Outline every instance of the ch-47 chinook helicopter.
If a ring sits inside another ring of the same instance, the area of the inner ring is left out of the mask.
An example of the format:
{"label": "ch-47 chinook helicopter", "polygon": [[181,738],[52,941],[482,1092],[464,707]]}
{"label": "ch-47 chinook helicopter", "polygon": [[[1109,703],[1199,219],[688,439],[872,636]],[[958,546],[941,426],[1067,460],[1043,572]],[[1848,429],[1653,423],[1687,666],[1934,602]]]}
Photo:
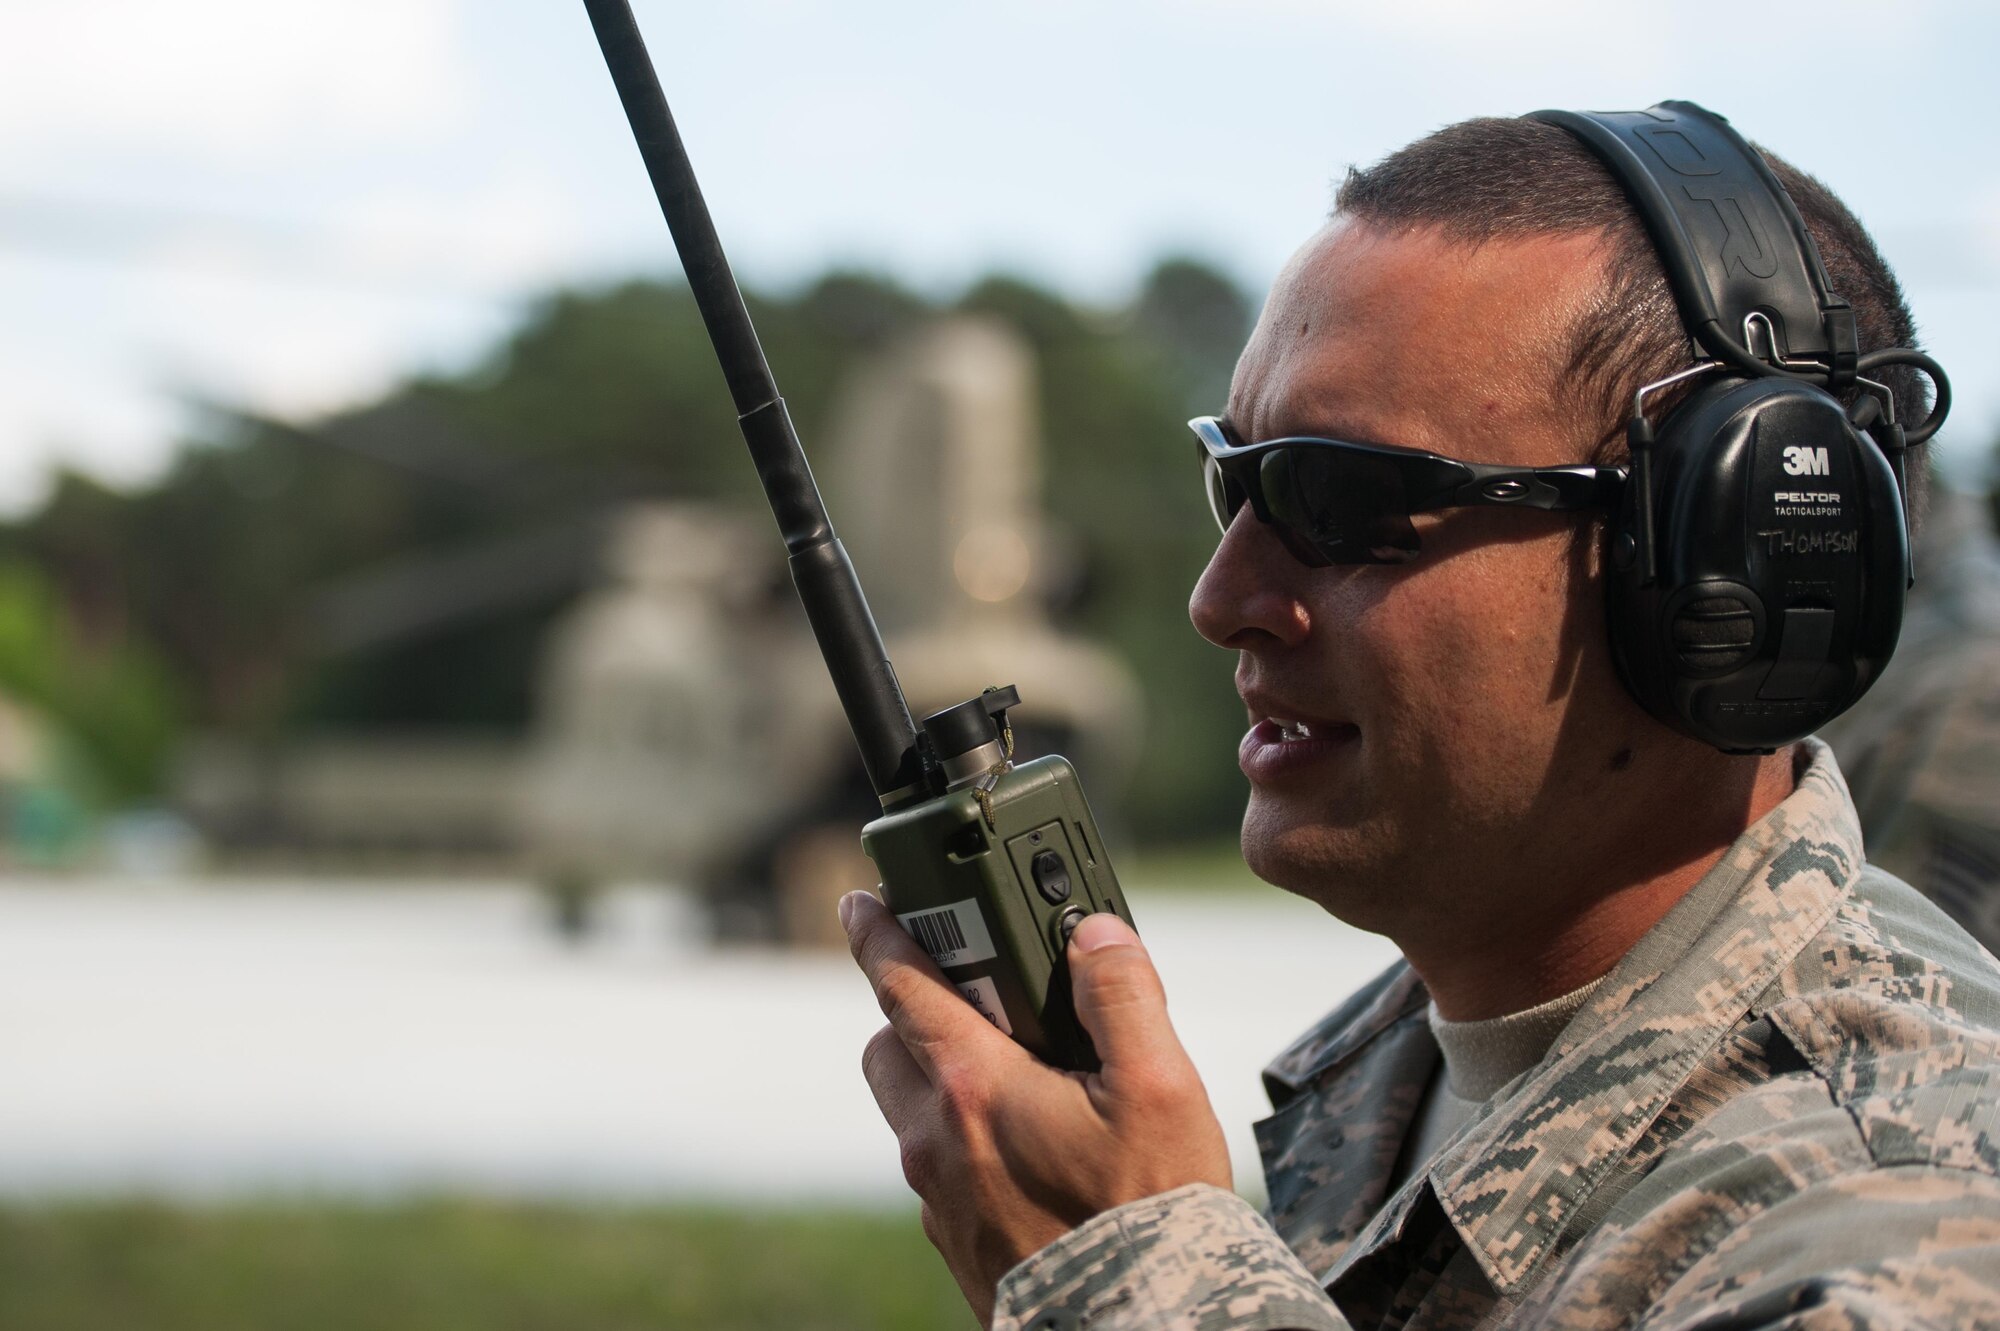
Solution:
{"label": "ch-47 chinook helicopter", "polygon": [[[501,538],[415,553],[352,574],[305,597],[308,637],[324,660],[381,651],[533,605],[561,605],[543,639],[526,744],[460,743],[413,732],[297,736],[279,751],[232,763],[182,792],[182,803],[218,844],[383,857],[474,844],[529,871],[549,892],[566,927],[584,928],[596,888],[614,881],[665,881],[694,887],[721,937],[814,940],[828,934],[838,893],[874,881],[854,830],[878,810],[762,511],[717,502],[664,499],[658,479],[577,473],[517,475],[471,446],[405,421],[398,429],[328,433],[243,417],[304,447],[333,447],[506,506],[531,487],[545,516]],[[1029,701],[1013,714],[1023,756],[1061,749],[1088,765],[1109,809],[1132,760],[1139,729],[1137,686],[1115,657],[1055,627],[1049,609],[1074,582],[1076,560],[1043,521],[1034,356],[1018,334],[992,319],[956,315],[926,323],[858,366],[837,398],[823,476],[912,707],[921,715],[995,684],[1015,684]]]}

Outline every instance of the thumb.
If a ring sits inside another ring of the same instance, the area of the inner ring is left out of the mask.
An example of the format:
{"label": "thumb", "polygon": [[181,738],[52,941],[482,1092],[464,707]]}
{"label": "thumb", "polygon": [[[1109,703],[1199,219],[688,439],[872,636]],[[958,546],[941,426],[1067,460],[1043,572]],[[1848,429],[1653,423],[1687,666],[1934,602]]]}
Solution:
{"label": "thumb", "polygon": [[1164,990],[1150,958],[1133,929],[1115,914],[1101,913],[1088,916],[1073,932],[1068,951],[1073,998],[1079,1020],[1091,1038],[1104,1067],[1104,1077],[1114,1080],[1119,1070],[1133,1073],[1162,1071],[1184,1065],[1188,1059],[1168,1020]]}

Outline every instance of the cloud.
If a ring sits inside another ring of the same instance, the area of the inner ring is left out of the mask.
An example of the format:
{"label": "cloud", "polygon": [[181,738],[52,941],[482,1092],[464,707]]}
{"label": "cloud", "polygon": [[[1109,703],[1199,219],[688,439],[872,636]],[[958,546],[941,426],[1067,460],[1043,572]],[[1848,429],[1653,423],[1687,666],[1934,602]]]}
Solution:
{"label": "cloud", "polygon": [[200,269],[198,253],[183,264],[166,255],[144,277],[145,310],[172,311],[165,318],[136,312],[123,330],[128,356],[157,387],[167,391],[194,390],[282,414],[312,415],[381,390],[400,373],[417,368],[427,359],[427,344],[442,331],[451,345],[505,316],[501,307],[399,301],[370,290],[345,294],[322,287],[287,286],[256,278],[242,280]]}
{"label": "cloud", "polygon": [[317,143],[427,135],[451,127],[471,100],[456,35],[458,0],[9,0],[0,55],[0,160],[54,156],[81,148],[108,146],[235,162],[285,157]]}
{"label": "cloud", "polygon": [[307,416],[367,398],[414,369],[455,361],[499,334],[516,315],[506,302],[428,293],[397,294],[392,285],[283,280],[271,271],[241,265],[239,254],[197,238],[163,240],[137,263],[0,260],[0,377],[0,513],[22,510],[39,500],[49,468],[60,462],[126,485],[149,479],[166,463],[183,419],[182,395],[209,397],[281,415]]}
{"label": "cloud", "polygon": [[554,173],[536,164],[505,165],[496,177],[440,190],[383,189],[344,203],[327,218],[328,259],[353,271],[375,273],[385,280],[400,279],[419,291],[427,289],[493,293],[515,291],[552,282],[585,261],[586,222]]}

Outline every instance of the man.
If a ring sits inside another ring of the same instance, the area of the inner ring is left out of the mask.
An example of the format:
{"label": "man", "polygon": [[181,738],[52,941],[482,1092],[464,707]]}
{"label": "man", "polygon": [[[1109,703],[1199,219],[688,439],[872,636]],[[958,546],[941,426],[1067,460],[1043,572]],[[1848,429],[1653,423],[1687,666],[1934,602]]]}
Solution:
{"label": "man", "polygon": [[[1258,1128],[1272,1203],[1266,1219],[1235,1197],[1219,1126],[1173,1032],[1145,949],[1119,920],[1093,916],[1076,929],[1069,957],[1077,1008],[1105,1063],[1090,1076],[1048,1070],[971,1013],[872,897],[842,900],[850,941],[891,1022],[864,1051],[864,1072],[901,1146],[930,1233],[978,1314],[995,1328],[1132,1328],[1953,1326],[2000,1320],[2000,973],[1960,931],[1903,885],[1866,866],[1842,778],[1824,746],[1810,740],[1766,756],[1727,755],[1668,728],[1622,687],[1607,642],[1601,515],[1469,507],[1416,515],[1410,563],[1308,567],[1247,504],[1235,512],[1190,605],[1199,632],[1238,655],[1237,682],[1253,725],[1238,756],[1251,783],[1242,846],[1257,874],[1397,942],[1407,958],[1294,1044],[1266,1072],[1276,1113]],[[1331,223],[1300,250],[1275,284],[1232,383],[1226,428],[1244,442],[1307,435],[1403,445],[1461,459],[1530,467],[1610,461],[1635,389],[1687,363],[1687,342],[1658,262],[1617,184],[1561,130],[1528,121],[1474,121],[1445,130],[1348,179]],[[1864,233],[1817,183],[1781,167],[1869,348],[1910,345],[1909,315]]]}

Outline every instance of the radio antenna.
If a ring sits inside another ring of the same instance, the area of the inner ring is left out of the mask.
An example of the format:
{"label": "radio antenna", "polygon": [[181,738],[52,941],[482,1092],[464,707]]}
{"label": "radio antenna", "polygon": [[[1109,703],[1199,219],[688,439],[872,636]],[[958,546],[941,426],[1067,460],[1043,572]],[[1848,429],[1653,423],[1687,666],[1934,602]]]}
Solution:
{"label": "radio antenna", "polygon": [[628,0],[583,0],[676,246],[692,293],[728,383],[746,442],[786,544],[792,578],[862,756],[870,782],[885,808],[895,809],[929,794],[912,717],[851,563],[832,527],[798,438],[728,264]]}

